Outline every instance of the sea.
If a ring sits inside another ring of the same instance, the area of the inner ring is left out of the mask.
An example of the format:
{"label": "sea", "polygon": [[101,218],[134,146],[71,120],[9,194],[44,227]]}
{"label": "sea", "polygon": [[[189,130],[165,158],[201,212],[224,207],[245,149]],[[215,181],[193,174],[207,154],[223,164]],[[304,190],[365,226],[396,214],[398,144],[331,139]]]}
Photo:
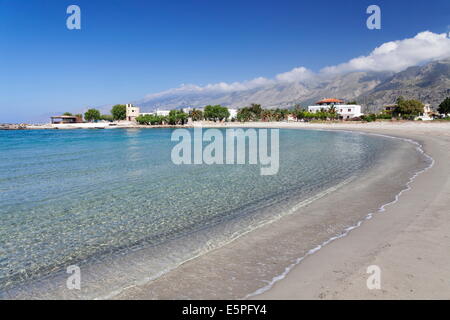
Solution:
{"label": "sea", "polygon": [[[385,137],[346,132],[279,129],[279,168],[275,175],[262,175],[260,164],[175,164],[171,154],[177,143],[172,138],[175,129],[165,128],[148,129],[24,130],[0,131],[0,298],[63,299],[98,299],[112,297],[125,288],[151,281],[176,268],[181,264],[222,246],[280,216],[290,213],[299,202],[309,199],[334,186],[345,183],[366,171],[402,142]],[[193,137],[193,129],[184,129]],[[202,146],[206,146],[211,142],[203,141]],[[225,129],[219,129],[225,137]]]}

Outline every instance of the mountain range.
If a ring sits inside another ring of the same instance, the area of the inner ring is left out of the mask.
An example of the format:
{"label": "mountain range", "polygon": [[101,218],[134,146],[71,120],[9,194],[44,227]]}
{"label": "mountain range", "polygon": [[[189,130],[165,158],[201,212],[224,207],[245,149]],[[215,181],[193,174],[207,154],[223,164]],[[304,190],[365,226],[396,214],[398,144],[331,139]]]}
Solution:
{"label": "mountain range", "polygon": [[187,107],[194,107],[199,108],[209,104],[219,104],[232,108],[239,108],[254,103],[261,104],[264,108],[291,107],[295,105],[307,106],[323,98],[340,98],[348,101],[355,100],[363,106],[363,112],[377,112],[385,105],[394,103],[399,95],[409,99],[417,99],[436,108],[440,102],[450,95],[450,59],[446,59],[408,68],[400,72],[355,72],[333,75],[317,75],[302,81],[285,82],[275,81],[251,88],[235,90],[207,89],[195,86],[186,86],[151,95],[143,99],[134,102],[144,113],[158,109],[171,109]]}

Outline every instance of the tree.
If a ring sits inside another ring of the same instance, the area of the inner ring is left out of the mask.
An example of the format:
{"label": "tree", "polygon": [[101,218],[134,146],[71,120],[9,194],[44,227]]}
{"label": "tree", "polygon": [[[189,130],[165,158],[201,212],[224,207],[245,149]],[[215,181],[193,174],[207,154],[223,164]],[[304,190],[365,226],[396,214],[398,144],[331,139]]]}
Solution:
{"label": "tree", "polygon": [[72,116],[72,113],[68,112],[64,112],[63,115],[66,116]]}
{"label": "tree", "polygon": [[263,110],[260,104],[256,104],[252,103],[249,108],[249,111],[253,113],[255,118],[255,120],[259,120],[261,118],[261,114]]}
{"label": "tree", "polygon": [[104,114],[105,115],[101,115],[100,120],[103,120],[112,122],[114,120],[112,115]]}
{"label": "tree", "polygon": [[316,114],[311,112],[305,111],[304,115],[304,119],[308,121],[312,120],[312,119],[316,118]]}
{"label": "tree", "polygon": [[338,116],[337,110],[335,106],[336,105],[332,105],[328,110],[329,118],[333,120],[338,119],[339,115]]}
{"label": "tree", "polygon": [[114,120],[125,120],[126,118],[126,106],[121,104],[117,104],[112,107],[111,112],[112,116]]}
{"label": "tree", "polygon": [[377,120],[377,115],[372,113],[372,114],[367,115],[363,115],[360,117],[362,121],[371,122],[373,122]]}
{"label": "tree", "polygon": [[438,110],[438,112],[443,115],[445,115],[450,114],[450,97],[448,97],[439,105]]}
{"label": "tree", "polygon": [[289,111],[286,109],[282,109],[279,108],[275,109],[273,113],[274,115],[274,119],[277,121],[283,121],[287,119],[289,114]]}
{"label": "tree", "polygon": [[184,125],[187,120],[188,116],[186,113],[181,110],[171,110],[169,113],[168,121],[170,125],[175,125],[179,124]]}
{"label": "tree", "polygon": [[305,111],[300,109],[296,109],[293,114],[293,115],[297,120],[298,121],[304,119],[305,119]]}
{"label": "tree", "polygon": [[395,110],[395,113],[403,118],[409,118],[414,117],[419,115],[424,112],[424,107],[423,103],[417,100],[404,100],[403,97],[399,97],[397,101],[397,106]]}
{"label": "tree", "polygon": [[276,113],[271,111],[267,112],[266,113],[267,110],[262,109],[261,105],[257,104],[252,104],[248,107],[246,107],[239,109],[236,117],[238,121],[244,122],[249,121],[257,121],[264,118],[265,119],[271,118],[271,119],[276,117]]}
{"label": "tree", "polygon": [[225,120],[227,120],[230,116],[230,112],[229,114],[228,108],[219,106],[218,111],[218,117],[220,121]]}
{"label": "tree", "polygon": [[215,106],[210,105],[206,105],[204,109],[204,118],[207,120],[212,120],[216,121],[216,117]]}
{"label": "tree", "polygon": [[328,110],[329,113],[334,113],[332,114],[337,113],[337,109],[336,109],[335,105],[331,105],[329,109]]}
{"label": "tree", "polygon": [[253,120],[254,114],[249,110],[250,109],[246,107],[238,110],[237,115],[236,117],[238,121],[243,122],[247,122],[251,120]]}
{"label": "tree", "polygon": [[329,113],[324,110],[322,110],[315,113],[315,118],[319,120],[327,120],[329,116]]}
{"label": "tree", "polygon": [[139,124],[144,125],[160,125],[168,122],[168,119],[166,117],[162,116],[155,115],[151,114],[146,114],[148,115],[141,115],[137,117],[136,116],[136,120]]}
{"label": "tree", "polygon": [[274,112],[273,112],[270,110],[263,110],[261,113],[261,120],[264,121],[272,121],[274,118]]}
{"label": "tree", "polygon": [[90,122],[98,120],[101,118],[101,114],[100,114],[99,110],[95,109],[90,109],[85,112],[84,117],[86,121],[90,121]]}
{"label": "tree", "polygon": [[215,122],[217,121],[221,121],[227,119],[230,115],[228,108],[217,105],[211,106],[213,105],[209,105],[204,108],[204,118],[207,120],[211,120]]}
{"label": "tree", "polygon": [[136,122],[142,125],[150,125],[152,120],[154,116],[152,115],[140,115],[135,118]]}
{"label": "tree", "polygon": [[203,120],[203,112],[194,108],[193,110],[189,112],[189,117],[193,118],[192,119],[192,121],[199,121]]}

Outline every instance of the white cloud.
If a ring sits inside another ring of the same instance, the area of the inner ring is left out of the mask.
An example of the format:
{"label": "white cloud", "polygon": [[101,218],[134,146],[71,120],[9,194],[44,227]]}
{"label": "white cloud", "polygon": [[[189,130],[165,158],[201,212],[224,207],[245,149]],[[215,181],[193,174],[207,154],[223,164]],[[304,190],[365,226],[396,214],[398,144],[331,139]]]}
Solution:
{"label": "white cloud", "polygon": [[402,71],[411,66],[417,65],[424,62],[442,59],[450,56],[450,35],[445,33],[439,34],[427,31],[417,34],[415,37],[402,40],[387,42],[376,48],[368,55],[355,58],[345,63],[340,64],[336,66],[330,66],[322,69],[322,73],[343,73],[355,71],[392,71],[397,72]]}
{"label": "white cloud", "polygon": [[263,77],[259,77],[254,79],[246,81],[229,83],[223,82],[201,86],[193,84],[183,84],[179,87],[154,94],[147,95],[146,98],[147,99],[155,98],[171,94],[178,94],[197,93],[208,92],[212,93],[217,92],[226,92],[243,91],[270,85],[275,83],[275,81]]}
{"label": "white cloud", "polygon": [[281,82],[294,82],[303,81],[309,79],[314,76],[314,73],[304,67],[297,67],[299,68],[295,68],[290,71],[284,73],[278,74],[275,79]]}
{"label": "white cloud", "polygon": [[290,71],[276,75],[274,80],[261,77],[246,81],[229,83],[223,82],[201,86],[193,84],[182,84],[180,87],[153,94],[148,95],[144,98],[150,99],[173,94],[180,94],[199,93],[206,92],[210,93],[219,92],[230,92],[250,90],[282,82],[294,82],[306,80],[314,76],[313,72],[303,67],[299,67],[293,69]]}
{"label": "white cloud", "polygon": [[304,67],[296,67],[290,71],[278,74],[272,79],[261,77],[246,81],[240,82],[227,83],[223,82],[201,86],[190,84],[184,84],[177,88],[146,96],[147,99],[155,98],[172,94],[181,94],[211,92],[224,92],[243,91],[262,87],[278,83],[306,82],[318,76],[328,76],[334,74],[339,74],[357,71],[391,71],[398,72],[415,65],[432,60],[437,60],[450,57],[450,33],[437,34],[429,31],[418,33],[415,37],[402,40],[387,42],[374,49],[369,55],[357,57],[347,62],[334,66],[329,66],[322,69],[320,73],[316,73]]}
{"label": "white cloud", "polygon": [[241,82],[226,83],[224,82],[213,84],[209,84],[201,88],[204,90],[213,91],[240,91],[247,90],[267,85],[275,83],[274,81],[263,77],[259,77],[252,80]]}

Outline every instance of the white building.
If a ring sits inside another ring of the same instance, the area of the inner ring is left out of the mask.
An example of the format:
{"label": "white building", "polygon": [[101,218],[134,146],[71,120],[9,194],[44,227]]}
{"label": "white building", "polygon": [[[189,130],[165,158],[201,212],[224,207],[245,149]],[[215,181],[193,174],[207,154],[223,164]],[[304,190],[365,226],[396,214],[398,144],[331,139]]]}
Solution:
{"label": "white building", "polygon": [[430,104],[425,104],[424,107],[423,111],[417,118],[416,116],[416,120],[430,121],[434,119],[433,115],[433,111]]}
{"label": "white building", "polygon": [[126,120],[129,121],[137,121],[135,120],[140,114],[140,108],[138,107],[136,107],[131,104],[126,104]]}
{"label": "white building", "polygon": [[151,115],[155,115],[155,113],[151,112],[145,112],[143,113],[138,114],[141,116]]}
{"label": "white building", "polygon": [[168,116],[170,112],[170,110],[161,110],[157,109],[154,113],[155,115],[162,116]]}
{"label": "white building", "polygon": [[233,109],[229,108],[228,110],[230,115],[228,119],[230,120],[234,118],[236,119],[238,111],[238,109]]}
{"label": "white building", "polygon": [[188,114],[196,108],[188,107],[183,108],[181,109],[184,113]]}
{"label": "white building", "polygon": [[361,109],[361,105],[351,105],[345,104],[343,100],[335,99],[324,99],[315,103],[317,104],[308,107],[308,111],[312,113],[316,113],[322,110],[328,111],[333,105],[336,110],[337,114],[338,114],[344,119],[349,119],[362,116]]}

